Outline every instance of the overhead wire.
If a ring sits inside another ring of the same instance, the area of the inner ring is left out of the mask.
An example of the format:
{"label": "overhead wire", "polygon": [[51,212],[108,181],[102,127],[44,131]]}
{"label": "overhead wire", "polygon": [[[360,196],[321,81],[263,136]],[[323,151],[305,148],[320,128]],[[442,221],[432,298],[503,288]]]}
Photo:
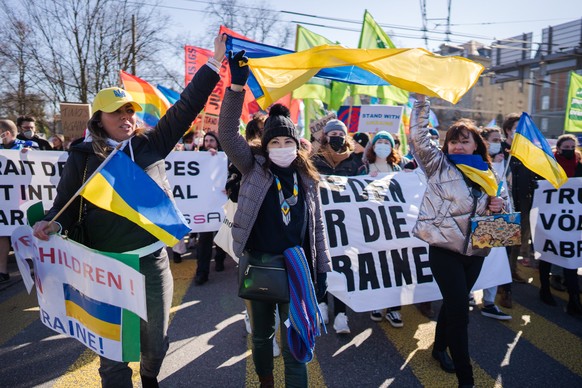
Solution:
{"label": "overhead wire", "polygon": [[[499,42],[526,43],[538,45],[543,43],[526,40],[521,40],[514,38],[499,39],[488,36],[450,31],[447,23],[447,31],[441,31],[435,30],[443,24],[435,24],[434,30],[430,30],[425,26],[419,30],[419,27],[377,22],[382,27],[391,30],[391,36],[404,38],[438,42],[447,41],[447,37],[478,39],[485,40],[491,42]],[[353,19],[332,17],[303,12],[290,11],[286,10],[272,10],[285,15],[290,15],[351,24],[361,25],[363,21]],[[142,2],[136,2],[128,1],[131,3],[167,9],[196,12],[207,14],[212,14],[213,12],[209,10],[174,6],[163,4],[154,4]],[[278,20],[289,23],[309,25],[324,28],[348,31],[359,32],[359,29],[351,29],[344,27],[330,25],[319,23],[314,23],[298,20]],[[505,24],[511,22],[481,22],[479,23],[450,23],[450,26],[477,25],[486,25]],[[182,0],[182,1],[204,5],[216,5],[217,1],[201,0]],[[259,7],[246,4],[235,4],[234,7],[252,10],[264,10],[264,7]],[[400,30],[422,32],[422,36],[410,35],[406,35],[398,32],[394,32],[394,30]],[[559,20],[558,19],[544,19],[513,21],[510,23],[521,23]],[[467,43],[463,41],[451,39],[449,43]],[[256,19],[264,19],[265,15],[256,15]],[[437,37],[433,35],[445,35],[445,39]]]}

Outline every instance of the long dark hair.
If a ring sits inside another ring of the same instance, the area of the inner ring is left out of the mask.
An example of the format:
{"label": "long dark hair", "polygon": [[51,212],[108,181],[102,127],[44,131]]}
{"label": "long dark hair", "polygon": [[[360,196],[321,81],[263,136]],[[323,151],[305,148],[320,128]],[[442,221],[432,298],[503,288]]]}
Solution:
{"label": "long dark hair", "polygon": [[261,138],[265,121],[268,116],[264,114],[259,112],[254,114],[252,118],[247,124],[245,130],[245,137],[248,143],[252,140],[257,138]]}
{"label": "long dark hair", "polygon": [[491,159],[488,153],[487,147],[484,140],[480,134],[479,130],[473,121],[469,119],[460,119],[451,125],[448,131],[447,131],[442,149],[445,154],[448,154],[448,147],[450,140],[467,139],[471,136],[477,145],[477,149],[472,154],[480,155],[491,169]]}

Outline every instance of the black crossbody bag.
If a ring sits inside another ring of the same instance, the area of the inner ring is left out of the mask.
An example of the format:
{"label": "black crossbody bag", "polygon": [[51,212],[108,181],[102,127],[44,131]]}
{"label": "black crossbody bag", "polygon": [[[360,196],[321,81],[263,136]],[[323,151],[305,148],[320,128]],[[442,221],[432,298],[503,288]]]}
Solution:
{"label": "black crossbody bag", "polygon": [[[276,254],[245,250],[239,260],[239,287],[238,296],[244,299],[261,301],[273,303],[289,303],[289,285],[284,253]],[[305,212],[301,235],[301,246],[303,243],[307,225],[307,203],[305,203]]]}

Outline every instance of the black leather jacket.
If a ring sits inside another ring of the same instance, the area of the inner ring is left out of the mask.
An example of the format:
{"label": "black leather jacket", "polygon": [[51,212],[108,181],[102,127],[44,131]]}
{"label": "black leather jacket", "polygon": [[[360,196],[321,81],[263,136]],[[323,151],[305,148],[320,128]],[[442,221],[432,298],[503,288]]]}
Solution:
{"label": "black leather jacket", "polygon": [[[170,185],[167,179],[164,159],[172,150],[196,116],[202,109],[220,77],[207,66],[203,66],[196,74],[190,83],[182,93],[179,101],[174,104],[160,120],[154,129],[145,134],[133,137],[123,151],[130,157],[130,148],[133,149],[134,162],[138,165],[172,197]],[[158,241],[153,235],[127,219],[97,207],[83,200],[87,205],[86,223],[89,236],[88,247],[102,251],[119,253],[142,248]],[[51,220],[74,194],[82,184],[85,165],[87,165],[86,178],[93,173],[103,160],[94,154],[91,143],[85,142],[72,147],[57,188],[57,194],[53,206],[44,219]],[[71,227],[79,218],[80,201],[78,197],[57,220],[63,226],[63,233]],[[136,193],[136,195],[147,195],[147,193]]]}

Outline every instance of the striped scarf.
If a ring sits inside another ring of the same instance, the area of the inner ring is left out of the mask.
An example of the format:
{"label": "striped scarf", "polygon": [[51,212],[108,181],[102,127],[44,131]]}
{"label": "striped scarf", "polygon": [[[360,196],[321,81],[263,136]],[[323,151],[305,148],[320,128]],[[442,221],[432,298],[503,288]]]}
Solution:
{"label": "striped scarf", "polygon": [[315,291],[305,253],[301,247],[295,246],[284,251],[285,260],[289,283],[290,298],[289,307],[289,318],[285,323],[287,330],[287,338],[290,351],[296,360],[300,362],[306,363],[312,360],[316,337],[321,335],[319,327],[320,322],[326,332],[316,298]]}

